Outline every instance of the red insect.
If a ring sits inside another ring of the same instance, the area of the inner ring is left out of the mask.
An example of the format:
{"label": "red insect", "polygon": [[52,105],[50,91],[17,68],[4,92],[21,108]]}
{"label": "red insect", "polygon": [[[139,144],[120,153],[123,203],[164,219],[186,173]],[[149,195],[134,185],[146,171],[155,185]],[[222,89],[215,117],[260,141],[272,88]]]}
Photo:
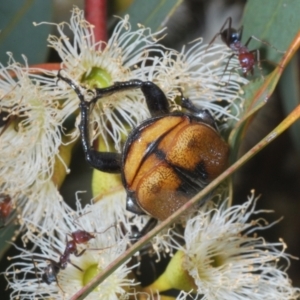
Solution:
{"label": "red insect", "polygon": [[[43,269],[42,277],[39,279],[49,285],[53,282],[55,282],[58,284],[57,276],[60,270],[66,269],[69,262],[73,266],[79,270],[83,272],[81,268],[71,262],[70,255],[73,254],[78,257],[82,255],[86,250],[85,249],[78,253],[77,244],[87,243],[91,239],[95,237],[95,236],[83,230],[78,230],[69,234],[72,238],[69,242],[66,236],[66,246],[63,254],[53,246],[53,248],[60,256],[59,261],[57,262],[51,259],[47,259],[49,264]],[[38,278],[37,274],[36,267],[35,267],[36,277]],[[33,260],[34,267],[36,265]]]}
{"label": "red insect", "polygon": [[248,47],[249,44],[252,39],[256,40],[274,49],[279,52],[283,53],[285,52],[280,51],[270,44],[266,42],[261,40],[254,36],[250,36],[244,46],[241,41],[243,32],[243,25],[237,30],[232,27],[232,17],[228,17],[218,33],[214,36],[208,47],[213,43],[216,38],[220,35],[222,40],[233,52],[228,61],[225,68],[225,72],[228,67],[229,63],[233,56],[237,56],[241,66],[243,74],[246,77],[249,72],[253,75],[255,63],[261,71],[261,66],[260,53],[259,49],[249,50]]}
{"label": "red insect", "polygon": [[3,227],[5,224],[8,218],[11,214],[13,210],[13,205],[12,200],[10,196],[5,194],[0,194],[0,216],[1,222],[4,224],[0,227]]}
{"label": "red insect", "polygon": [[70,235],[72,238],[70,241],[66,236],[66,246],[63,254],[60,255],[59,263],[61,269],[65,269],[68,263],[71,263],[73,266],[82,271],[79,267],[70,262],[70,255],[73,254],[77,257],[83,255],[86,250],[87,249],[83,249],[83,250],[79,252],[77,248],[78,243],[79,244],[84,244],[86,243],[93,238],[95,238],[95,236],[88,232],[83,230],[75,230],[77,231],[71,233]]}
{"label": "red insect", "polygon": [[48,261],[47,266],[43,268],[43,272],[40,277],[39,277],[37,273],[36,264],[34,260],[34,257],[40,259],[40,257],[39,256],[35,256],[31,258],[34,266],[36,278],[37,278],[40,284],[40,280],[41,281],[49,285],[53,282],[56,282],[58,286],[62,291],[64,294],[64,292],[58,282],[58,278],[57,277],[61,269],[60,264],[57,262],[51,259],[45,259]]}
{"label": "red insect", "polygon": [[[51,259],[47,259],[48,263],[46,267],[43,270],[43,272],[40,278],[38,277],[37,272],[33,258],[32,259],[35,268],[36,276],[40,280],[45,283],[49,285],[53,282],[56,282],[60,288],[57,277],[60,271],[66,269],[68,264],[69,263],[80,271],[83,272],[83,271],[80,267],[76,265],[71,262],[70,257],[73,253],[77,257],[78,257],[84,254],[87,249],[83,249],[80,253],[77,248],[77,245],[86,243],[96,236],[84,230],[77,230],[68,235],[72,238],[68,241],[68,236],[66,236],[66,246],[64,252],[62,253],[57,249],[53,247],[54,251],[56,251],[60,256],[58,262]],[[104,232],[115,225],[114,225],[107,228]],[[38,255],[34,257],[39,258]],[[93,250],[92,248],[88,250]]]}
{"label": "red insect", "polygon": [[90,240],[96,237],[92,234],[86,231],[82,230],[76,230],[76,231],[71,233],[70,235],[75,243],[77,244],[81,244],[86,243]]}
{"label": "red insect", "polygon": [[[84,230],[77,230],[68,235],[73,239],[69,240],[68,241],[68,237],[66,237],[66,246],[64,252],[65,253],[60,253],[59,263],[61,269],[65,269],[68,263],[71,263],[73,266],[82,271],[79,267],[73,264],[70,260],[70,255],[73,254],[77,257],[78,257],[84,254],[84,252],[88,249],[83,249],[83,250],[79,252],[77,248],[77,245],[82,244],[84,244],[88,242],[96,236]],[[103,233],[109,229],[110,228],[115,226],[116,225],[112,225],[102,232],[94,232],[97,233]],[[106,248],[98,249],[93,249],[89,248],[89,250],[102,250]]]}

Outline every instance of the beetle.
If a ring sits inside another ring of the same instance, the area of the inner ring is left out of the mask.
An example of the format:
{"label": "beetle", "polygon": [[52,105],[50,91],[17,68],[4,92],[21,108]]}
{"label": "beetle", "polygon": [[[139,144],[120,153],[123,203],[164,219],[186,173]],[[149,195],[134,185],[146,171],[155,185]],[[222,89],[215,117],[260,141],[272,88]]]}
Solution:
{"label": "beetle", "polygon": [[[182,95],[182,107],[186,108],[188,112],[170,112],[167,97],[157,85],[150,81],[133,80],[122,82],[115,82],[112,86],[104,88],[96,88],[94,97],[87,103],[78,86],[72,80],[61,75],[61,70],[57,76],[71,86],[76,93],[80,101],[79,105],[81,117],[79,127],[81,139],[86,160],[93,167],[103,172],[116,173],[121,173],[122,181],[127,193],[126,209],[138,215],[147,214],[158,220],[163,220],[167,218],[220,174],[227,166],[229,147],[219,134],[214,120],[210,113],[206,110],[196,108],[190,100]],[[140,124],[130,132],[121,153],[95,151],[90,144],[89,133],[89,118],[91,105],[103,97],[117,92],[132,89],[140,89],[144,95],[151,117]]]}

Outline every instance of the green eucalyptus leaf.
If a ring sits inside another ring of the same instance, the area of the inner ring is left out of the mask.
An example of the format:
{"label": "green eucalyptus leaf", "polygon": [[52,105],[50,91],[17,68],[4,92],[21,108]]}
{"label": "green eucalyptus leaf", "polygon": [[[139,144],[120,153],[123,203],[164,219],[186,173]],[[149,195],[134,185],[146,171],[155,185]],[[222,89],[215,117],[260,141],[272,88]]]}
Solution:
{"label": "green eucalyptus leaf", "polygon": [[183,0],[150,0],[152,1],[144,0],[135,0],[133,3],[125,13],[130,15],[130,21],[133,25],[137,24],[141,24],[145,26],[145,27],[149,27],[153,30],[158,30],[164,27],[168,20],[176,10],[178,6],[182,3]]}
{"label": "green eucalyptus leaf", "polygon": [[[299,73],[298,60],[295,56],[288,65],[283,74],[281,79],[279,83],[279,90],[282,100],[282,105],[285,115],[287,115],[298,105],[300,101]],[[300,121],[298,121],[289,129],[294,145],[299,153],[300,151],[300,141],[299,137],[300,127]]]}
{"label": "green eucalyptus leaf", "polygon": [[1,1],[0,6],[0,62],[5,65],[7,64],[8,60],[7,52],[12,52],[16,61],[24,62],[21,55],[24,54],[28,59],[29,64],[35,64],[44,62],[47,56],[48,51],[47,44],[47,38],[50,32],[51,28],[50,26],[43,26],[35,27],[32,22],[51,21],[53,1],[49,0],[12,0],[8,1]]}
{"label": "green eucalyptus leaf", "polygon": [[[11,243],[9,243],[15,235],[16,234],[16,230],[18,230],[19,226],[15,225],[14,222],[9,222],[9,224],[5,225],[0,230],[0,260],[3,259],[6,252],[11,246]],[[1,271],[3,271],[2,269]]]}
{"label": "green eucalyptus leaf", "polygon": [[[247,3],[245,8],[243,20],[244,31],[243,32],[243,43],[245,43],[250,36],[254,36],[268,43],[269,45],[259,42],[253,39],[249,45],[249,49],[259,49],[261,54],[260,58],[262,61],[262,67],[268,69],[264,74],[269,73],[269,75],[262,77],[260,73],[256,72],[253,80],[247,85],[244,88],[245,95],[244,112],[236,127],[232,132],[230,138],[230,144],[235,151],[232,151],[231,161],[235,161],[237,156],[238,146],[243,138],[251,119],[258,110],[265,105],[273,92],[279,80],[282,73],[281,67],[285,67],[286,64],[283,51],[286,51],[291,44],[299,30],[300,26],[300,19],[295,11],[300,11],[300,2],[293,0],[284,1],[280,0],[268,0],[264,1],[252,0]],[[271,71],[270,67],[274,68],[274,64],[276,66],[275,70]],[[264,63],[265,59],[270,63]],[[280,51],[275,50],[274,47]]]}
{"label": "green eucalyptus leaf", "polygon": [[[300,26],[300,19],[299,15],[300,9],[300,0],[252,0],[247,2],[242,23],[244,27],[243,42],[245,42],[252,35],[262,40],[267,42],[271,45],[282,51],[286,50],[295,36],[299,32]],[[265,45],[257,41],[252,40],[249,45],[250,49],[262,48],[261,55],[261,60],[268,60],[274,63],[278,63],[283,54],[275,50],[271,47]]]}

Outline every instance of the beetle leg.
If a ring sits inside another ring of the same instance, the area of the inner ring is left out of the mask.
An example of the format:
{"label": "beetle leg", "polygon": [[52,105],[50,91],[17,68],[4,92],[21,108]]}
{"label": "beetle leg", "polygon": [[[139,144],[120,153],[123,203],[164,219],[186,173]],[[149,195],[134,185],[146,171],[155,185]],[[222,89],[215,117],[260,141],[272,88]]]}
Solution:
{"label": "beetle leg", "polygon": [[90,109],[89,105],[85,102],[81,102],[79,106],[81,113],[81,119],[79,127],[82,143],[83,148],[87,162],[91,164],[92,167],[104,172],[113,173],[121,173],[121,156],[119,153],[109,152],[100,152],[95,150],[90,146],[89,133],[89,119]]}
{"label": "beetle leg", "polygon": [[145,96],[148,108],[152,117],[162,115],[168,114],[169,112],[169,104],[167,99],[164,93],[158,86],[153,83],[149,81],[145,81],[147,82],[143,82],[143,84],[141,88],[142,91]]}
{"label": "beetle leg", "polygon": [[181,106],[185,108],[193,113],[193,115],[200,119],[201,121],[209,125],[215,129],[217,129],[217,127],[214,119],[208,110],[204,109],[201,109],[197,108],[189,98],[185,98],[183,95],[181,90],[180,89],[181,97]]}
{"label": "beetle leg", "polygon": [[[101,98],[96,96],[90,103],[85,101],[84,96],[81,92],[79,88],[72,80],[62,76],[60,70],[56,76],[62,80],[69,84],[76,93],[80,101],[79,107],[81,114],[81,119],[79,127],[83,148],[85,155],[87,161],[92,167],[104,172],[113,173],[121,173],[121,156],[119,153],[109,152],[101,152],[94,150],[90,144],[89,133],[89,126],[90,104],[95,101],[95,98],[97,99]],[[113,87],[102,89],[98,89],[101,90],[106,91],[107,94],[115,92]]]}
{"label": "beetle leg", "polygon": [[137,202],[135,197],[134,192],[128,191],[127,191],[126,208],[126,210],[136,214],[139,215],[147,214],[140,208],[140,207]]}
{"label": "beetle leg", "polygon": [[157,219],[153,218],[151,218],[142,229],[140,232],[140,237],[141,237],[148,233],[149,232],[157,225],[158,221]]}
{"label": "beetle leg", "polygon": [[132,229],[131,234],[129,238],[130,238],[131,243],[136,243],[142,237],[152,230],[157,224],[158,220],[154,218],[150,218],[143,228],[139,231],[137,227],[136,226],[132,226]]}
{"label": "beetle leg", "polygon": [[143,93],[145,97],[148,108],[152,117],[167,114],[169,113],[169,104],[167,99],[164,93],[157,85],[152,82],[148,81],[143,81],[136,79],[128,81],[122,82],[115,82],[113,86],[106,88],[100,89],[96,89],[96,96],[92,101],[94,102],[100,98],[106,95],[111,94],[115,92],[140,88]]}

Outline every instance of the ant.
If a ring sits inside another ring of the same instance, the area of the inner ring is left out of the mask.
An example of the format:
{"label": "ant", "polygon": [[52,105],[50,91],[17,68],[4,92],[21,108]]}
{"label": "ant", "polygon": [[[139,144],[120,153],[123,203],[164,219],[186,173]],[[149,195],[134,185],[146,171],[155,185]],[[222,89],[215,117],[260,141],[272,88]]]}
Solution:
{"label": "ant", "polygon": [[96,237],[92,234],[84,230],[76,230],[76,231],[71,233],[70,235],[72,238],[74,243],[77,244],[82,244],[86,243],[90,240]]}
{"label": "ant", "polygon": [[[78,253],[77,246],[75,245],[82,243],[86,243],[91,239],[95,237],[91,234],[85,231],[81,230],[76,231],[71,233],[72,240],[68,241],[66,236],[66,246],[65,250],[63,254],[58,251],[55,247],[54,250],[60,254],[59,262],[57,262],[51,259],[47,259],[48,265],[44,268],[42,273],[41,280],[45,283],[49,285],[53,282],[56,282],[61,289],[58,283],[57,275],[59,274],[60,270],[66,269],[68,262],[80,271],[83,272],[81,268],[74,264],[70,260],[70,255],[73,254],[78,257],[84,253],[86,249]],[[38,279],[35,262],[32,257],[32,259],[35,269],[36,276]]]}
{"label": "ant", "polygon": [[60,266],[61,269],[65,269],[68,263],[70,263],[75,267],[81,271],[82,271],[82,269],[75,265],[70,261],[70,255],[73,254],[77,257],[79,257],[85,253],[86,249],[83,249],[83,250],[79,252],[77,248],[78,243],[79,244],[84,244],[95,237],[95,236],[88,232],[83,230],[78,230],[69,234],[72,238],[69,242],[67,236],[66,239],[66,246],[63,254],[60,254],[59,262]]}
{"label": "ant", "polygon": [[3,224],[0,228],[5,226],[6,221],[7,219],[10,215],[13,209],[12,200],[10,196],[9,195],[1,194],[0,193],[0,198],[2,198],[2,200],[0,203],[0,218]]}
{"label": "ant", "polygon": [[[53,282],[55,282],[58,284],[57,276],[60,270],[66,269],[68,263],[69,263],[79,270],[83,272],[81,268],[74,264],[70,260],[70,255],[73,254],[78,257],[84,253],[86,249],[78,253],[77,246],[75,245],[88,242],[90,239],[95,238],[95,236],[83,230],[78,230],[69,234],[73,238],[69,242],[66,236],[66,247],[64,253],[60,253],[57,249],[53,249],[61,255],[58,262],[51,259],[47,259],[49,262],[47,266],[43,269],[43,273],[41,277],[42,281],[49,285]],[[36,277],[38,277],[36,270],[35,266]],[[36,262],[33,261],[34,267]]]}
{"label": "ant", "polygon": [[[72,238],[69,241],[67,235],[66,238],[66,246],[63,254],[59,253],[60,255],[59,261],[60,267],[61,269],[65,269],[68,263],[70,263],[75,267],[81,271],[82,271],[82,269],[75,265],[70,261],[70,255],[73,254],[77,257],[79,257],[83,255],[87,249],[83,249],[83,250],[79,252],[77,248],[77,245],[82,244],[84,244],[88,242],[96,236],[84,230],[77,230],[68,235]],[[99,233],[103,233],[115,225],[111,225],[113,226],[110,226],[102,232],[97,232]],[[57,252],[59,251],[55,249]],[[94,249],[90,249],[88,250],[92,250]]]}
{"label": "ant", "polygon": [[34,264],[36,278],[41,279],[41,281],[49,285],[54,282],[56,282],[58,286],[61,290],[64,294],[64,292],[58,282],[58,281],[57,277],[61,269],[62,269],[59,263],[51,259],[47,259],[48,263],[46,267],[43,268],[43,272],[40,278],[38,277],[37,273],[36,264],[32,257],[33,266]]}
{"label": "ant", "polygon": [[[64,253],[61,252],[55,248],[52,248],[60,255],[58,263],[51,259],[47,259],[49,262],[47,266],[43,269],[43,273],[41,277],[42,281],[49,285],[53,282],[57,282],[58,284],[57,276],[60,271],[66,268],[69,263],[83,273],[83,270],[78,266],[72,263],[70,259],[70,255],[73,254],[78,257],[82,255],[86,250],[85,248],[82,252],[78,252],[76,244],[85,243],[91,239],[95,237],[87,232],[82,230],[78,230],[70,234],[74,238],[71,240],[69,242],[66,236],[66,247]],[[35,266],[34,260],[33,262],[34,266]]]}
{"label": "ant", "polygon": [[[265,41],[263,41],[254,36],[250,36],[244,46],[241,41],[243,32],[243,25],[237,30],[232,27],[232,18],[228,17],[218,33],[215,35],[209,44],[208,48],[220,34],[222,40],[233,52],[229,58],[225,68],[224,72],[227,70],[229,63],[233,56],[237,56],[241,66],[243,74],[246,78],[248,73],[252,73],[250,74],[253,75],[254,69],[256,63],[261,72],[261,66],[260,53],[259,49],[249,50],[248,45],[252,39],[256,40],[274,49],[279,52],[283,53],[285,52],[280,51],[270,44]],[[228,27],[226,29],[227,23]]]}
{"label": "ant", "polygon": [[[84,230],[77,230],[71,233],[66,236],[66,246],[64,252],[62,253],[57,249],[53,247],[54,251],[60,255],[58,262],[51,259],[46,259],[49,263],[43,270],[41,278],[42,281],[49,285],[53,282],[56,282],[60,288],[62,290],[58,283],[57,276],[61,270],[65,270],[69,263],[80,271],[83,272],[83,271],[80,267],[76,265],[71,262],[70,257],[73,253],[77,257],[78,257],[84,254],[87,249],[83,249],[80,253],[77,248],[77,245],[86,243],[96,236]],[[111,225],[113,226],[108,227],[104,232],[115,225]],[[68,235],[71,237],[71,240],[68,240]],[[36,277],[38,277],[36,270],[35,266]],[[36,262],[33,261],[34,267]]]}
{"label": "ant", "polygon": [[49,285],[53,282],[58,282],[57,277],[58,273],[60,272],[61,268],[59,264],[53,260],[49,260],[49,264],[43,269],[43,273],[41,277],[42,281]]}

